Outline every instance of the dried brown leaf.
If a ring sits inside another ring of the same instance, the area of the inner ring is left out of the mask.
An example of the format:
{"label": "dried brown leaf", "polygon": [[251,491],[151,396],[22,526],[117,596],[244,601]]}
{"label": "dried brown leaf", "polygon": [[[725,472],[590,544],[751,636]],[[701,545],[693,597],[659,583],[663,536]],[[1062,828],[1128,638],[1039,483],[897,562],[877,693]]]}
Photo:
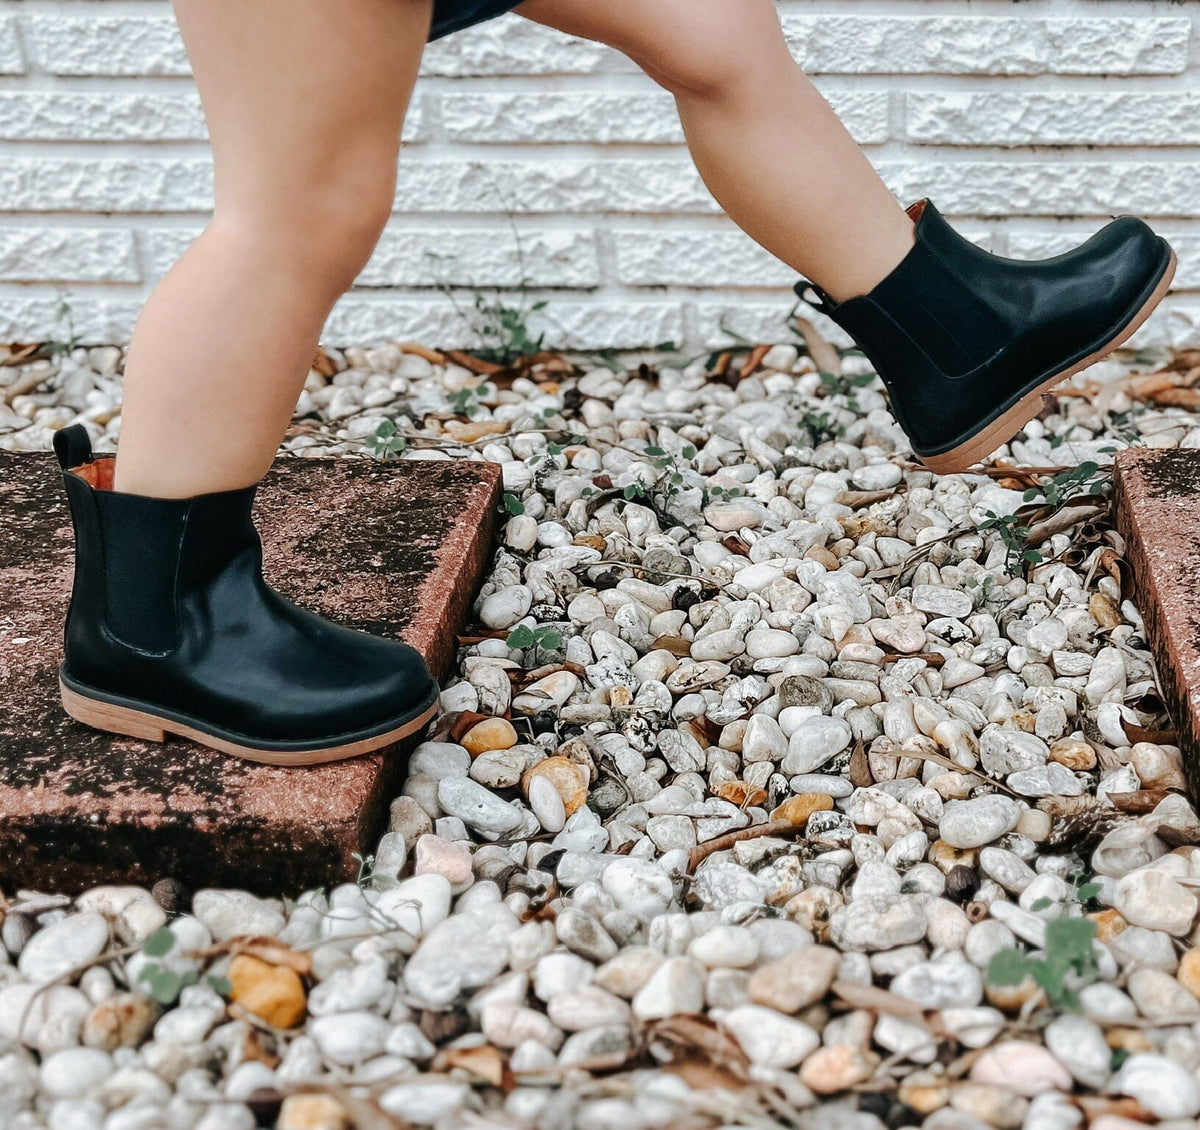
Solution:
{"label": "dried brown leaf", "polygon": [[273,1047],[268,1046],[268,1038],[265,1033],[254,1027],[248,1027],[242,1042],[241,1057],[243,1062],[251,1060],[264,1063],[271,1068],[277,1067],[280,1062],[280,1058],[275,1052]]}
{"label": "dried brown leaf", "polygon": [[708,856],[731,847],[736,843],[767,836],[781,836],[802,834],[804,829],[788,820],[777,820],[746,828],[739,829],[700,843],[689,854],[687,872],[691,873]]}
{"label": "dried brown leaf", "polygon": [[670,1017],[647,1022],[643,1027],[647,1034],[684,1050],[698,1053],[708,1062],[744,1076],[751,1062],[734,1036],[730,1032],[707,1016],[701,1014],[681,1013]]}
{"label": "dried brown leaf", "polygon": [[501,372],[505,367],[501,365],[478,358],[464,351],[458,350],[445,351],[445,359],[478,375],[491,375]]}
{"label": "dried brown leaf", "polygon": [[839,492],[835,500],[839,504],[857,510],[892,498],[896,493],[895,489],[868,491],[850,490]]}
{"label": "dried brown leaf", "polygon": [[733,359],[733,355],[732,351],[726,351],[719,354],[711,372],[710,377],[715,380],[720,381],[726,380],[729,374]]}
{"label": "dried brown leaf", "polygon": [[965,773],[976,777],[1012,797],[1019,799],[1019,795],[1000,780],[979,769],[963,766],[943,754],[916,746],[905,745],[895,751],[896,756],[911,757],[930,762],[952,772]]}
{"label": "dried brown leaf", "polygon": [[832,373],[840,376],[842,372],[842,360],[837,348],[825,338],[811,321],[797,313],[793,317],[797,330],[803,338],[808,353],[817,367],[819,371]]}
{"label": "dried brown leaf", "polygon": [[671,1062],[662,1066],[660,1070],[681,1078],[692,1090],[744,1090],[750,1085],[744,1077],[729,1069],[713,1063],[700,1055],[692,1053],[683,1055]]}
{"label": "dried brown leaf", "polygon": [[769,344],[760,344],[753,349],[741,367],[738,373],[739,380],[744,380],[751,376],[761,367],[763,360],[773,347]]}
{"label": "dried brown leaf", "polygon": [[653,650],[665,650],[678,657],[686,657],[690,655],[691,646],[689,641],[681,637],[673,636],[660,636],[653,642]]}
{"label": "dried brown leaf", "polygon": [[1029,527],[1029,533],[1026,539],[1028,546],[1033,547],[1040,545],[1055,534],[1066,531],[1078,523],[1090,519],[1107,510],[1109,504],[1105,502],[1067,506]]}
{"label": "dried brown leaf", "polygon": [[402,353],[415,355],[421,357],[434,365],[440,366],[445,364],[446,358],[442,352],[425,346],[419,343],[408,341],[398,343],[398,347]]}
{"label": "dried brown leaf", "polygon": [[1107,798],[1118,811],[1133,815],[1144,815],[1152,812],[1157,805],[1170,794],[1168,790],[1160,789],[1143,789],[1120,793],[1108,793]]}
{"label": "dried brown leaf", "polygon": [[18,366],[36,357],[44,347],[45,343],[31,342],[13,342],[4,347],[7,351],[6,356],[0,362],[0,367],[9,366]]}
{"label": "dried brown leaf", "polygon": [[311,369],[327,379],[333,378],[338,371],[337,365],[322,347],[318,346],[310,365]]}
{"label": "dried brown leaf", "polygon": [[247,955],[258,959],[270,965],[289,968],[301,976],[308,976],[312,969],[312,954],[293,950],[269,936],[241,936],[228,939],[196,952],[196,957],[207,958],[228,955]]}
{"label": "dried brown leaf", "polygon": [[1179,733],[1174,728],[1160,730],[1143,727],[1134,723],[1122,721],[1122,726],[1132,745],[1141,742],[1162,745],[1180,745]]}
{"label": "dried brown leaf", "polygon": [[856,743],[848,765],[848,775],[851,782],[856,788],[865,788],[874,784],[874,779],[870,769],[869,758],[865,742],[860,740]]}

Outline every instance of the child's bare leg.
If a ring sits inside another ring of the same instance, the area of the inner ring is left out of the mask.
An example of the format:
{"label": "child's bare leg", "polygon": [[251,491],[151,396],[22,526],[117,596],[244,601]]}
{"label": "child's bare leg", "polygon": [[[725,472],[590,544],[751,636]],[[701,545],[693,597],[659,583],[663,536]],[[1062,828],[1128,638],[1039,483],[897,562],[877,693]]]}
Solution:
{"label": "child's bare leg", "polygon": [[205,108],[215,159],[215,208],[211,224],[155,289],[138,321],[129,352],[116,486],[122,491],[166,498],[244,487],[264,474],[283,435],[330,309],[365,265],[392,207],[401,126],[429,27],[431,0],[176,0],[175,7]]}
{"label": "child's bare leg", "polygon": [[789,55],[772,0],[526,0],[516,11],[527,17],[581,37],[604,42],[628,55],[675,96],[692,157],[711,192],[730,217],[761,245],[839,300],[867,292],[901,260],[913,243],[913,224],[834,112]]}

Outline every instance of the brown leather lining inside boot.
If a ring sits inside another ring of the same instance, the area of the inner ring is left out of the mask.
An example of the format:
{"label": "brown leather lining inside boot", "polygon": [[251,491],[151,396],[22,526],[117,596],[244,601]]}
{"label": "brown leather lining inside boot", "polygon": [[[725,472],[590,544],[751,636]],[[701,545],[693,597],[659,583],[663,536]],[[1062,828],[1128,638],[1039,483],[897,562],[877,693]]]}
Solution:
{"label": "brown leather lining inside boot", "polygon": [[92,462],[71,469],[71,473],[77,475],[96,490],[105,491],[112,491],[115,471],[115,458],[110,457],[96,459]]}
{"label": "brown leather lining inside boot", "polygon": [[918,220],[922,214],[924,210],[926,202],[926,198],[922,198],[909,206],[906,210],[911,218],[914,222]]}

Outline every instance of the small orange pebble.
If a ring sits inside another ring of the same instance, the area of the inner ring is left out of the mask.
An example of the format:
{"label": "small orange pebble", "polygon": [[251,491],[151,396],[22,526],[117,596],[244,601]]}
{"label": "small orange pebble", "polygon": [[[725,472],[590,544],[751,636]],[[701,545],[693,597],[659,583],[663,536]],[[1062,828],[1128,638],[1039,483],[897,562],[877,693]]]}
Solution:
{"label": "small orange pebble", "polygon": [[585,766],[566,757],[552,756],[538,763],[525,772],[522,779],[523,790],[528,795],[531,782],[538,776],[548,780],[562,800],[566,816],[570,817],[587,802],[589,774]]}
{"label": "small orange pebble", "polygon": [[807,793],[793,796],[778,806],[771,814],[771,820],[788,820],[796,826],[804,825],[813,812],[833,810],[833,797],[819,793]]}
{"label": "small orange pebble", "polygon": [[518,736],[510,721],[502,718],[488,718],[472,727],[460,740],[463,746],[473,758],[489,751],[509,749],[517,744]]}
{"label": "small orange pebble", "polygon": [[1095,913],[1086,916],[1097,924],[1097,940],[1106,944],[1121,933],[1128,927],[1128,923],[1118,911],[1112,908]]}
{"label": "small orange pebble", "polygon": [[719,798],[739,806],[747,805],[751,806],[756,805],[767,799],[768,794],[764,789],[754,786],[740,780],[726,781],[717,787],[716,792]]}
{"label": "small orange pebble", "polygon": [[290,968],[273,965],[249,955],[241,954],[233,958],[229,968],[229,979],[232,986],[230,999],[274,1027],[284,1029],[294,1028],[303,1019],[307,1006],[305,990],[300,977]]}

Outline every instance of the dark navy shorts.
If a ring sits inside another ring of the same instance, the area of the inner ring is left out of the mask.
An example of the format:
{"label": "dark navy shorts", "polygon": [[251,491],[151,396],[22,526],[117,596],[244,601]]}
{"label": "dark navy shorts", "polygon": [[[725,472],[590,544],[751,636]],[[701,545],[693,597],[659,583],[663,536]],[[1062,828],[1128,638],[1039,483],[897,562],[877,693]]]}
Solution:
{"label": "dark navy shorts", "polygon": [[435,0],[430,40],[434,40],[464,28],[498,16],[516,7],[520,0]]}

